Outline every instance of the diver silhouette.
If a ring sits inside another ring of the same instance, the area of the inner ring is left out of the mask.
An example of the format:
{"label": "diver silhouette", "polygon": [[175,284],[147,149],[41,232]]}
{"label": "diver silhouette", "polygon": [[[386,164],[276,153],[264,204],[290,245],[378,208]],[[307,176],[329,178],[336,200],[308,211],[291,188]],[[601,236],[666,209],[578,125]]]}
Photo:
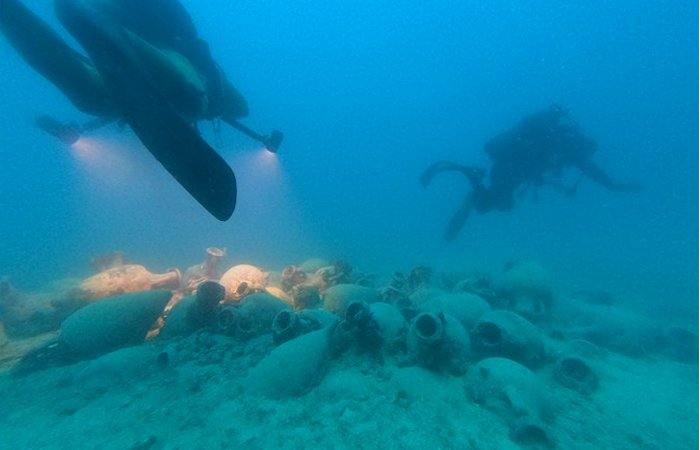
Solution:
{"label": "diver silhouette", "polygon": [[516,194],[521,194],[528,190],[548,186],[567,195],[574,195],[581,179],[572,186],[565,187],[561,179],[564,168],[571,167],[578,169],[581,174],[609,190],[619,192],[636,192],[642,189],[640,184],[616,182],[591,159],[597,147],[596,142],[584,135],[567,110],[557,105],[552,105],[548,109],[525,116],[515,127],[496,136],[486,143],[484,148],[492,163],[489,173],[489,186],[484,183],[486,171],[480,168],[447,161],[440,161],[432,164],[425,170],[420,179],[422,186],[427,187],[436,175],[448,171],[455,171],[464,175],[473,187],[449,223],[445,235],[445,239],[452,242],[466,222],[473,209],[482,214],[493,210],[508,211],[514,207]]}
{"label": "diver silhouette", "polygon": [[87,53],[87,58],[72,48],[46,23],[17,0],[0,0],[0,29],[10,44],[29,65],[63,92],[77,109],[98,118],[82,127],[64,124],[48,116],[40,117],[36,124],[68,144],[78,139],[81,132],[114,121],[126,122],[146,147],[163,166],[200,204],[219,220],[227,220],[235,208],[237,191],[234,173],[228,165],[201,137],[196,129],[196,121],[221,119],[275,151],[283,139],[280,131],[268,136],[259,135],[237,121],[248,114],[248,106],[242,95],[237,91],[211,56],[208,45],[199,37],[189,14],[177,0],[54,0],[55,12],[59,20]]}

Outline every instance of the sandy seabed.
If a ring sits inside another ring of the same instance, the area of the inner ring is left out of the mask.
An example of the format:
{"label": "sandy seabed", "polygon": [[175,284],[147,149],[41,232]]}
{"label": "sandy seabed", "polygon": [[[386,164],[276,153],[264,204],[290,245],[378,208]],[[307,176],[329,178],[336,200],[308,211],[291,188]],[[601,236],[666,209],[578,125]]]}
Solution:
{"label": "sandy seabed", "polygon": [[[438,373],[413,365],[400,364],[391,356],[350,349],[332,359],[304,393],[275,399],[249,390],[250,372],[274,348],[269,333],[245,341],[211,332],[198,332],[188,336],[165,340],[155,339],[138,346],[121,349],[92,360],[18,376],[7,371],[0,376],[0,447],[11,449],[91,448],[110,449],[204,449],[227,448],[264,449],[375,449],[497,449],[520,448],[623,449],[698,449],[698,363],[679,362],[661,355],[628,356],[602,347],[590,361],[599,379],[599,388],[588,395],[565,387],[554,381],[551,364],[533,371],[551,401],[552,416],[547,425],[549,441],[514,442],[511,422],[499,411],[475,401],[468,395],[476,360],[471,361],[464,376]],[[37,343],[11,340],[2,350],[6,359]]]}

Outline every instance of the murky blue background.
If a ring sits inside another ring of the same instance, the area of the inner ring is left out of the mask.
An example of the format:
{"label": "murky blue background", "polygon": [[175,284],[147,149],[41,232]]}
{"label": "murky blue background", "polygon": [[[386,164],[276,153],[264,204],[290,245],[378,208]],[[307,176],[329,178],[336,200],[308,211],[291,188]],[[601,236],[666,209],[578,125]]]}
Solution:
{"label": "murky blue background", "polygon": [[[68,120],[85,120],[55,88],[25,65],[4,40],[0,44],[0,206],[0,272],[23,289],[36,289],[57,278],[88,275],[91,255],[118,249],[155,271],[199,262],[207,245],[228,247],[229,263],[248,262],[275,269],[315,255],[346,259],[359,269],[388,273],[424,263],[442,271],[457,268],[496,270],[509,259],[535,259],[548,268],[563,289],[604,288],[653,308],[695,313],[697,309],[698,237],[698,5],[692,1],[579,2],[463,1],[409,2],[381,0],[338,1],[188,1],[183,1],[219,63],[248,99],[252,111],[246,123],[264,133],[276,127],[287,134],[278,158],[268,159],[258,145],[230,129],[223,130],[221,154],[233,167],[239,180],[239,206],[229,222],[218,223],[181,189],[127,130],[108,128],[73,150],[35,129],[33,119],[44,112]],[[594,158],[617,179],[642,181],[646,189],[637,195],[611,193],[587,181],[573,200],[544,190],[537,202],[525,199],[512,212],[472,216],[457,241],[448,246],[442,239],[445,225],[469,189],[460,175],[445,174],[424,190],[417,181],[423,169],[436,159],[449,159],[468,164],[488,164],[481,147],[492,136],[515,124],[522,116],[557,102],[566,106],[600,146]],[[30,6],[58,28],[49,2],[31,2]],[[203,134],[214,143],[210,125],[202,123]]]}

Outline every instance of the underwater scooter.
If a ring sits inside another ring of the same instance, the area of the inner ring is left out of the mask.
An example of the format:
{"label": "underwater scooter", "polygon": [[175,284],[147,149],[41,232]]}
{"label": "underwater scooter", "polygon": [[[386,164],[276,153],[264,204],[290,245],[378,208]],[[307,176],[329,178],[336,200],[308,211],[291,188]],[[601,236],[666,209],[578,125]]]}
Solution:
{"label": "underwater scooter", "polygon": [[[66,145],[71,145],[78,141],[82,135],[100,128],[115,121],[117,119],[105,118],[97,118],[82,125],[72,122],[62,122],[49,115],[42,115],[36,119],[36,124],[39,128],[58,139]],[[263,144],[266,150],[276,154],[284,137],[283,133],[277,130],[273,130],[271,134],[266,136],[258,133],[239,122],[234,120],[225,120],[225,122],[255,140]]]}

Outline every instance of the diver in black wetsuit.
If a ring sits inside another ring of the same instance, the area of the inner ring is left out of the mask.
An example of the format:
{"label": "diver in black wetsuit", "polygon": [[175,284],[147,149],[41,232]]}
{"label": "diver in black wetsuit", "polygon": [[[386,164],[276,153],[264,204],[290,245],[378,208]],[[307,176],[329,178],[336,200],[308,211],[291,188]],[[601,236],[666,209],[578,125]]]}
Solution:
{"label": "diver in black wetsuit", "polygon": [[[248,109],[245,99],[232,85],[212,57],[207,44],[199,38],[191,18],[178,0],[89,0],[55,0],[56,14],[67,29],[80,40],[86,22],[85,17],[94,16],[96,26],[108,22],[113,30],[105,30],[106,34],[124,32],[126,40],[115,45],[136,59],[141,69],[148,73],[151,84],[177,111],[181,116],[191,122],[206,119],[220,118],[232,121],[247,116]],[[105,79],[109,76],[102,73],[96,63],[73,50],[44,22],[16,0],[0,0],[1,11],[0,28],[10,43],[31,66],[60,89],[78,109],[88,114],[118,119],[122,115],[119,106]]]}
{"label": "diver in black wetsuit", "polygon": [[[246,101],[233,86],[213,59],[206,43],[200,39],[188,13],[177,0],[54,0],[56,14],[62,24],[86,51],[88,58],[74,50],[42,20],[17,0],[0,0],[0,30],[25,61],[64,93],[78,110],[98,117],[97,125],[116,120],[128,123],[147,148],[192,196],[213,215],[222,221],[228,219],[236,206],[236,178],[224,160],[200,137],[195,128],[196,121],[207,119],[221,119],[275,151],[283,136],[278,131],[269,137],[259,135],[236,121],[249,113]],[[44,115],[36,124],[68,143],[79,137],[79,129],[63,128],[59,122]]]}
{"label": "diver in black wetsuit", "polygon": [[484,183],[485,171],[479,168],[445,161],[435,162],[421,175],[421,183],[425,188],[439,172],[456,171],[466,176],[473,188],[449,223],[445,236],[448,241],[453,240],[465,223],[473,209],[481,213],[493,210],[509,211],[514,207],[516,193],[546,185],[566,194],[573,195],[578,184],[567,188],[559,181],[565,167],[574,167],[587,177],[609,190],[620,192],[638,192],[642,186],[634,183],[620,183],[615,181],[590,159],[596,148],[596,143],[584,135],[566,110],[555,104],[548,109],[527,116],[515,127],[498,135],[485,144],[485,149],[492,163],[489,175],[489,186]]}

